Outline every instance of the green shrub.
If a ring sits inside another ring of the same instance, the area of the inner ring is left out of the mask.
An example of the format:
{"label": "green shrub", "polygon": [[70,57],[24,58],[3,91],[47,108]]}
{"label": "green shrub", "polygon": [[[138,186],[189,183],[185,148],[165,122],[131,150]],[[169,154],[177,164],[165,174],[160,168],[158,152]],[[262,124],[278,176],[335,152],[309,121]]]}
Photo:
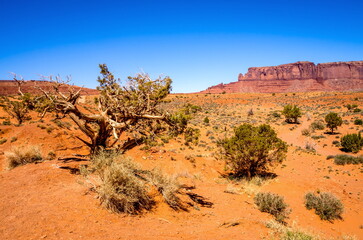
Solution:
{"label": "green shrub", "polygon": [[228,165],[236,176],[246,176],[250,178],[255,175],[262,173],[279,164],[285,159],[287,150],[287,145],[285,142],[278,138],[274,130],[268,125],[264,124],[256,127],[249,124],[244,124],[234,129],[234,136],[219,141],[218,144],[221,148],[221,154],[226,160],[227,167]]}
{"label": "green shrub", "polygon": [[363,145],[363,141],[361,137],[360,133],[356,134],[355,133],[353,134],[348,134],[342,137],[341,140],[341,146],[343,147],[345,151],[356,153],[361,149]]}
{"label": "green shrub", "polygon": [[356,108],[352,111],[355,113],[361,112],[361,109],[357,108]]}
{"label": "green shrub", "polygon": [[205,117],[203,121],[205,124],[209,124],[210,121],[208,117]]}
{"label": "green shrub", "polygon": [[43,159],[41,152],[39,148],[35,146],[29,146],[25,147],[14,147],[10,152],[6,152],[5,155],[7,163],[9,169],[12,169],[18,166],[40,161]]}
{"label": "green shrub", "polygon": [[340,200],[330,193],[321,193],[317,195],[313,193],[310,192],[305,195],[305,205],[308,210],[313,209],[315,209],[315,213],[323,220],[327,220],[330,221],[336,219],[341,219],[341,215],[343,212],[343,205]]}
{"label": "green shrub", "polygon": [[332,112],[328,114],[327,114],[325,118],[325,122],[326,122],[328,128],[331,129],[331,133],[333,133],[335,128],[336,130],[337,128],[337,127],[342,125],[343,121],[342,118],[336,113]]}
{"label": "green shrub", "polygon": [[269,213],[275,217],[276,221],[280,222],[284,222],[290,212],[288,208],[288,205],[284,202],[284,198],[276,194],[271,193],[267,192],[260,192],[254,197],[254,201],[260,211]]}
{"label": "green shrub", "polygon": [[284,108],[282,112],[282,115],[284,115],[286,119],[286,122],[291,123],[296,123],[298,122],[298,118],[302,116],[301,110],[296,105],[292,105],[288,104],[289,105],[284,106]]}
{"label": "green shrub", "polygon": [[355,164],[359,164],[363,163],[363,156],[358,156],[356,157],[344,154],[342,154],[334,156],[334,163],[338,165]]}
{"label": "green shrub", "polygon": [[355,119],[354,122],[355,125],[363,125],[363,120],[361,119]]}
{"label": "green shrub", "polygon": [[7,142],[7,139],[5,138],[1,138],[0,141],[0,145],[1,145]]}

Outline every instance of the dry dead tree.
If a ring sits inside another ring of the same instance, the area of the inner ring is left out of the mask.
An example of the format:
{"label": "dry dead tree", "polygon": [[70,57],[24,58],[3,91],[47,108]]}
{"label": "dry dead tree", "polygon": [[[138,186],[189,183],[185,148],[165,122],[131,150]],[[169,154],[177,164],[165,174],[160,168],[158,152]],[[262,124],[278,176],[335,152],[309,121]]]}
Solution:
{"label": "dry dead tree", "polygon": [[61,87],[66,85],[69,81],[64,81],[59,77],[47,77],[52,83],[52,90],[46,90],[39,88],[43,93],[45,97],[53,103],[57,111],[69,116],[79,128],[89,139],[88,141],[78,137],[83,142],[91,149],[91,153],[95,153],[108,148],[115,147],[121,135],[127,133],[127,140],[117,146],[121,150],[125,150],[144,138],[157,133],[166,129],[162,123],[171,123],[168,117],[157,107],[170,92],[172,80],[168,77],[152,80],[147,74],[141,73],[134,77],[128,77],[126,84],[121,85],[119,80],[110,72],[105,64],[100,64],[101,76],[98,78],[100,95],[96,100],[98,107],[98,114],[90,114],[78,107],[77,100],[80,98],[81,88],[77,90],[73,87],[69,87],[67,94],[61,91]]}

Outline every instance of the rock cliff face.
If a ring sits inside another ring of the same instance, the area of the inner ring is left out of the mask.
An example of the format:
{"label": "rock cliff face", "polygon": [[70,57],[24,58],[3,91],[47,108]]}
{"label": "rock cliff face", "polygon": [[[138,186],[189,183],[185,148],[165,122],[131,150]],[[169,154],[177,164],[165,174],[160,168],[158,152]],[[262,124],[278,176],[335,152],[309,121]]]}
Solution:
{"label": "rock cliff face", "polygon": [[363,61],[352,61],[350,62],[338,62],[315,64],[311,62],[299,62],[268,67],[251,67],[245,75],[239,73],[238,81],[227,84],[221,84],[213,86],[202,92],[204,93],[241,92],[259,92],[263,93],[276,92],[296,92],[319,91],[338,91],[359,90],[363,90]]}

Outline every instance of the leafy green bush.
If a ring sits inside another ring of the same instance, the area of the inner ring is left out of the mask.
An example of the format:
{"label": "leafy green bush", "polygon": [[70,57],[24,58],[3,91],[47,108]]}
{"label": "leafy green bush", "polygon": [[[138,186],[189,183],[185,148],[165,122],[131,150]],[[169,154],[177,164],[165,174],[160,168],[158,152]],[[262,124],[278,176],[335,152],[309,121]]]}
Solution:
{"label": "leafy green bush", "polygon": [[284,115],[286,119],[286,122],[291,123],[296,123],[298,122],[298,118],[302,116],[301,110],[296,105],[292,105],[288,104],[289,105],[284,106],[284,108],[282,112],[282,115]]}
{"label": "leafy green bush", "polygon": [[355,133],[353,134],[348,134],[342,137],[341,140],[341,145],[344,149],[346,151],[356,153],[362,148],[363,144],[363,140],[361,137],[360,133],[356,134]]}
{"label": "leafy green bush", "polygon": [[325,118],[325,122],[326,122],[328,128],[331,129],[331,133],[333,133],[335,128],[336,130],[337,128],[337,127],[342,125],[343,122],[342,119],[337,113],[332,112],[328,114],[327,114]]}
{"label": "leafy green bush", "polygon": [[267,192],[260,192],[254,197],[254,201],[260,211],[269,213],[275,217],[276,221],[280,222],[284,222],[290,212],[289,208],[288,210],[288,205],[284,202],[284,198],[276,194],[271,193]]}
{"label": "leafy green bush", "polygon": [[281,163],[285,159],[287,150],[287,145],[285,142],[278,138],[274,130],[268,125],[264,124],[256,127],[249,124],[244,124],[234,129],[234,136],[219,141],[218,144],[221,148],[221,154],[226,160],[227,167],[228,165],[236,176],[246,176],[249,178],[260,173],[266,172],[269,168]]}
{"label": "leafy green bush", "polygon": [[321,193],[317,195],[313,193],[310,192],[305,195],[305,205],[308,210],[313,209],[315,209],[315,213],[323,220],[327,220],[330,221],[336,219],[341,219],[341,215],[343,212],[343,205],[340,200],[330,193]]}
{"label": "leafy green bush", "polygon": [[359,164],[363,163],[363,156],[358,156],[356,157],[344,154],[342,154],[334,156],[334,163],[338,165],[355,164]]}

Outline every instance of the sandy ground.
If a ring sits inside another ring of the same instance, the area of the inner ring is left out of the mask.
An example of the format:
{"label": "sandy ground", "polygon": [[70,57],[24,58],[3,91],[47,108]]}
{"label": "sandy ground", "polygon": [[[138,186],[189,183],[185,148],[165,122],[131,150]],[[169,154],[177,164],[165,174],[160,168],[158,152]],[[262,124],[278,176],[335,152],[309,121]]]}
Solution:
{"label": "sandy ground", "polygon": [[[186,212],[182,211],[176,212],[159,199],[154,209],[139,216],[132,216],[111,213],[101,206],[96,194],[91,191],[86,179],[77,173],[80,165],[88,162],[74,159],[63,160],[73,154],[87,154],[88,150],[74,136],[82,136],[78,130],[62,128],[54,124],[50,115],[41,123],[34,117],[22,126],[0,125],[1,130],[0,139],[8,139],[0,147],[0,239],[272,239],[272,230],[266,227],[266,222],[273,218],[266,213],[261,213],[254,204],[253,197],[258,191],[268,191],[284,196],[292,211],[287,222],[288,226],[305,231],[325,239],[342,239],[348,236],[353,236],[357,239],[363,239],[363,167],[359,165],[338,166],[334,164],[332,159],[327,160],[326,156],[344,153],[331,143],[345,134],[360,131],[363,127],[352,124],[354,119],[362,118],[361,113],[348,113],[343,104],[354,103],[362,107],[363,93],[291,93],[287,94],[205,94],[172,95],[170,99],[176,108],[188,102],[199,105],[202,109],[191,122],[191,126],[202,129],[199,145],[188,148],[181,137],[147,151],[136,148],[126,153],[145,168],[149,169],[157,167],[170,174],[177,174],[181,176],[180,180],[195,185],[195,192],[213,203],[212,207],[193,206]],[[290,145],[286,160],[274,170],[278,177],[266,182],[261,186],[232,182],[221,176],[225,171],[224,161],[215,159],[216,140],[231,134],[232,128],[244,122],[259,124],[268,122],[278,132],[278,136]],[[331,222],[323,221],[312,211],[305,208],[303,196],[310,191],[331,192],[339,198],[344,205],[343,219]],[[5,152],[10,151],[13,146],[38,145],[46,156],[51,150],[58,155],[56,159],[18,167],[12,170],[6,170]],[[301,134],[302,129],[307,129],[314,120],[322,119],[330,111],[338,112],[346,121],[337,131],[335,135],[326,134],[326,130],[317,130],[308,137]],[[304,114],[299,124],[285,124],[283,118],[273,118],[270,113],[281,111],[286,103],[297,103],[302,109]],[[309,152],[304,149],[307,143],[315,148],[316,152]],[[211,122],[207,125],[202,122],[207,115]],[[0,111],[0,117],[7,118],[6,113]],[[246,116],[251,108],[254,114]],[[49,134],[46,128],[53,127]],[[323,136],[314,139],[310,136]]]}

